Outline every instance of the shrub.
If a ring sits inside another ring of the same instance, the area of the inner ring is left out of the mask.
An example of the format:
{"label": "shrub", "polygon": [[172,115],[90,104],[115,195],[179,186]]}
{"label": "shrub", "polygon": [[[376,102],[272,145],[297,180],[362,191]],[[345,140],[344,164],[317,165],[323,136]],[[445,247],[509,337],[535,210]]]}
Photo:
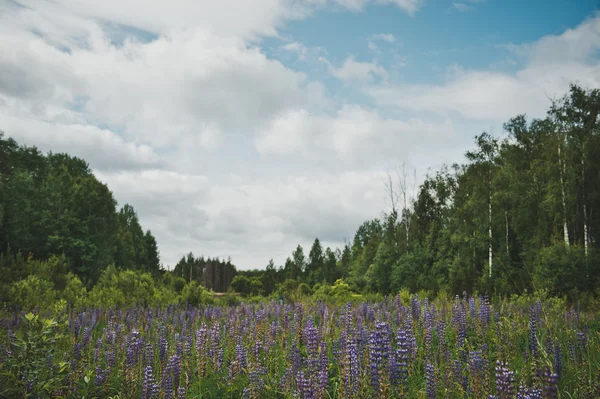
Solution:
{"label": "shrub", "polygon": [[57,348],[67,337],[58,332],[58,326],[56,321],[52,319],[40,319],[38,314],[28,313],[24,317],[19,329],[8,344],[10,350],[0,363],[0,396],[8,398],[18,398],[37,397],[49,398],[59,396],[62,389],[66,387],[66,378],[68,374],[69,364],[65,362],[61,362],[56,359]]}

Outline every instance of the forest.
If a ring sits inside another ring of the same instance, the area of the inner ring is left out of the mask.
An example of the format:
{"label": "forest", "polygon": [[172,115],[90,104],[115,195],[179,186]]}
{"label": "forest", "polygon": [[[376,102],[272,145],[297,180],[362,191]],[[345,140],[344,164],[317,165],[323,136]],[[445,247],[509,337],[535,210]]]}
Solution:
{"label": "forest", "polygon": [[585,89],[573,84],[564,96],[552,102],[544,119],[531,119],[519,114],[505,123],[506,138],[500,139],[484,132],[476,137],[464,164],[454,164],[429,173],[420,186],[414,186],[413,171],[400,167],[390,175],[385,188],[391,206],[378,218],[364,222],[343,248],[324,248],[317,237],[308,252],[299,244],[282,266],[271,261],[261,270],[238,270],[232,261],[185,254],[172,270],[166,270],[160,263],[158,244],[151,231],[143,229],[133,206],[125,203],[120,209],[109,187],[99,181],[84,160],[61,153],[42,154],[36,147],[24,146],[0,133],[0,271],[5,277],[0,283],[0,299],[4,305],[50,304],[62,300],[73,306],[105,301],[109,304],[143,303],[164,304],[182,301],[184,291],[193,303],[210,298],[213,292],[235,292],[245,297],[290,299],[299,297],[328,298],[337,288],[357,297],[394,295],[403,290],[414,293],[423,292],[432,297],[438,294],[484,293],[500,297],[542,291],[550,295],[590,303],[600,294],[600,231],[600,132],[597,119],[600,111],[600,89]]}

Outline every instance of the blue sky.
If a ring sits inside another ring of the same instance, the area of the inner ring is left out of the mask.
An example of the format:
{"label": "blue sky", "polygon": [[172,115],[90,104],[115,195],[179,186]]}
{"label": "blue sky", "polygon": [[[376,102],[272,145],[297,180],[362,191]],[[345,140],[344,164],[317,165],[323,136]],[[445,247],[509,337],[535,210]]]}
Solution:
{"label": "blue sky", "polygon": [[[410,82],[424,82],[439,81],[441,77],[439,71],[452,64],[457,64],[467,68],[497,68],[503,70],[514,70],[515,66],[503,61],[510,60],[518,62],[518,58],[505,49],[503,45],[528,43],[547,35],[557,35],[575,26],[595,11],[599,3],[591,0],[573,1],[565,0],[531,1],[507,0],[499,1],[490,0],[486,1],[428,1],[412,16],[393,4],[369,6],[364,12],[352,12],[338,7],[320,12],[307,20],[293,21],[280,30],[280,37],[301,43],[310,48],[323,47],[333,62],[343,62],[350,54],[360,61],[369,61],[376,57],[385,67],[394,64],[394,53],[406,59],[406,65],[398,75],[399,79]],[[301,70],[308,70],[300,63],[290,62],[288,57],[278,57],[276,52],[270,51],[274,57]],[[281,42],[281,38],[269,38],[263,42],[267,49],[276,48]],[[372,38],[382,33],[391,34],[395,39],[394,44]],[[374,42],[382,51],[378,54],[369,49],[368,42]],[[465,4],[468,9],[464,10],[457,8],[453,4]]]}
{"label": "blue sky", "polygon": [[307,248],[317,236],[325,245],[341,246],[363,221],[379,216],[388,209],[384,180],[402,164],[416,172],[415,186],[444,163],[460,162],[476,134],[486,131],[503,138],[502,123],[522,112],[531,117],[543,117],[550,97],[565,94],[571,81],[586,87],[600,87],[600,23],[596,1],[430,0],[229,0],[218,1],[172,0],[54,0],[0,0],[0,129],[19,141],[47,150],[68,152],[88,160],[98,177],[109,185],[120,205],[133,204],[142,222],[157,238],[163,263],[168,267],[191,250],[197,255],[231,257],[240,269],[264,267],[270,258],[281,265],[299,243]]}

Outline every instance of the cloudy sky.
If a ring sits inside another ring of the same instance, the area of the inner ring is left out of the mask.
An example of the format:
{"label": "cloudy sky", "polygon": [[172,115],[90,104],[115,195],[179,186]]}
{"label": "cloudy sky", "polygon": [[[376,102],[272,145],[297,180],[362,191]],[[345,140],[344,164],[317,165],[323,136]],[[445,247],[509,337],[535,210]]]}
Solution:
{"label": "cloudy sky", "polygon": [[571,81],[587,87],[600,87],[600,17],[595,12],[597,0],[223,0],[0,0],[0,129],[20,142],[83,157],[113,192],[119,204],[130,203],[136,208],[143,227],[151,229],[157,238],[164,266],[173,266],[180,257],[191,250],[197,255],[231,257],[239,269],[264,267],[271,257],[280,265],[298,244],[308,247],[316,236],[333,247],[352,237],[359,224],[386,211],[385,174],[403,161],[417,169],[418,179],[443,163],[459,162],[476,135],[484,130],[503,137],[502,122],[519,113],[542,117],[551,97],[565,94]]}

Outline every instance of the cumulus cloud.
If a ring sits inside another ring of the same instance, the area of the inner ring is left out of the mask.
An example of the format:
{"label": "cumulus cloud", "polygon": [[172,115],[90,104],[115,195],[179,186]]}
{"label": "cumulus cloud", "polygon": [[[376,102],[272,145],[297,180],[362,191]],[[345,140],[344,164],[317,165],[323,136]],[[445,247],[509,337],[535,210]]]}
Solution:
{"label": "cumulus cloud", "polygon": [[161,246],[161,254],[164,262],[172,265],[184,254],[192,250],[197,254],[225,257],[231,255],[236,263],[243,267],[264,267],[271,256],[279,263],[283,263],[297,244],[308,247],[317,236],[327,245],[340,245],[363,220],[378,216],[382,201],[384,173],[380,172],[345,172],[338,175],[300,176],[269,179],[250,176],[234,176],[214,178],[163,171],[150,170],[108,173],[99,173],[99,177],[108,184],[121,199],[122,203],[128,202],[134,204],[143,226],[151,226]]}
{"label": "cumulus cloud", "polygon": [[116,47],[98,24],[89,21],[73,24],[87,32],[87,36],[82,34],[80,42],[63,40],[61,46],[70,46],[68,52],[58,48],[59,37],[67,37],[76,30],[60,31],[57,20],[47,29],[40,25],[47,34],[33,35],[29,30],[28,20],[36,21],[29,8],[13,9],[14,19],[9,16],[0,19],[14,29],[0,29],[0,52],[5,55],[0,62],[0,96],[19,102],[19,108],[27,109],[28,117],[44,120],[52,107],[68,112],[75,107],[79,116],[91,124],[110,126],[120,131],[126,140],[151,145],[155,148],[172,147],[174,143],[199,150],[216,149],[221,143],[222,131],[240,131],[286,108],[302,106],[323,106],[325,100],[321,84],[309,81],[305,75],[289,70],[279,62],[268,58],[260,49],[249,45],[242,38],[217,36],[202,29],[172,30],[150,42],[128,41]]}
{"label": "cumulus cloud", "polygon": [[[304,110],[291,110],[274,118],[261,129],[254,143],[257,150],[264,158],[277,157],[282,160],[290,156],[301,157],[311,164],[320,161],[322,166],[336,170],[336,168],[348,168],[352,170],[363,168],[383,167],[386,162],[413,158],[413,153],[427,152],[413,161],[422,169],[439,161],[441,153],[448,155],[448,147],[459,139],[458,131],[450,119],[434,121],[417,118],[398,119],[382,117],[378,112],[356,105],[345,105],[332,115],[312,114]],[[324,159],[331,160],[328,166]]]}
{"label": "cumulus cloud", "polygon": [[354,57],[348,57],[340,67],[333,66],[328,60],[321,56],[321,61],[325,63],[328,67],[329,72],[338,79],[351,83],[356,82],[360,83],[373,81],[377,77],[385,79],[389,76],[385,68],[373,62],[362,62],[356,61]]}
{"label": "cumulus cloud", "polygon": [[281,46],[281,49],[291,52],[296,53],[299,59],[304,60],[305,60],[307,55],[308,51],[307,47],[303,44],[298,42],[292,42]]}
{"label": "cumulus cloud", "polygon": [[500,122],[524,112],[533,117],[543,116],[550,103],[544,99],[564,94],[568,89],[569,84],[574,82],[586,87],[598,87],[600,83],[600,62],[593,57],[600,46],[600,17],[594,17],[560,35],[545,37],[535,42],[517,46],[511,46],[514,52],[525,58],[524,64],[515,74],[458,68],[454,68],[444,84],[413,84],[390,86],[372,86],[365,90],[378,104],[417,111],[429,110],[445,115],[456,113],[467,118]]}

